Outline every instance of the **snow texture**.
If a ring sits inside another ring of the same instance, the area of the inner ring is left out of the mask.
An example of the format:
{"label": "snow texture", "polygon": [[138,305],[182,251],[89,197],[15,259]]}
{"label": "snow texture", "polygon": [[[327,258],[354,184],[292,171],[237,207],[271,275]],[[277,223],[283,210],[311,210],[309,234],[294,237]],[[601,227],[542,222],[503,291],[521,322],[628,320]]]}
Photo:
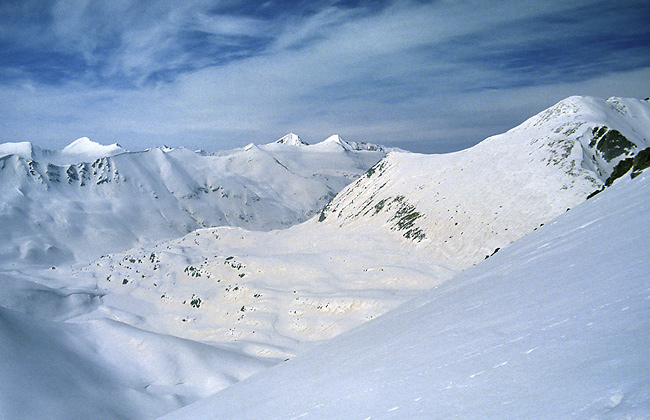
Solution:
{"label": "snow texture", "polygon": [[650,364],[646,353],[650,342],[650,278],[647,266],[650,256],[647,239],[650,234],[650,176],[645,174],[634,180],[625,179],[594,199],[580,205],[488,259],[390,313],[323,344],[309,352],[167,416],[162,419],[371,419],[448,419],[452,418],[547,419],[638,419],[650,417]]}

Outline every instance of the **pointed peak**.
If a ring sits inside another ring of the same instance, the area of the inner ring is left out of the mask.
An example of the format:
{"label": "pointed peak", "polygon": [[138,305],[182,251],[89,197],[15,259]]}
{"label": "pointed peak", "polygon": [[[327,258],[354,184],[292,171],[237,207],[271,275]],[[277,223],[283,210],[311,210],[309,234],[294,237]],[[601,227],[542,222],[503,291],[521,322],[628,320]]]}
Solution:
{"label": "pointed peak", "polygon": [[322,142],[325,143],[331,143],[339,145],[341,147],[346,150],[352,150],[353,148],[350,143],[349,143],[343,139],[340,135],[336,134],[334,134],[329,137]]}
{"label": "pointed peak", "polygon": [[294,146],[299,146],[308,145],[308,143],[304,142],[299,136],[293,133],[289,133],[276,141],[275,143],[278,144],[282,144]]}

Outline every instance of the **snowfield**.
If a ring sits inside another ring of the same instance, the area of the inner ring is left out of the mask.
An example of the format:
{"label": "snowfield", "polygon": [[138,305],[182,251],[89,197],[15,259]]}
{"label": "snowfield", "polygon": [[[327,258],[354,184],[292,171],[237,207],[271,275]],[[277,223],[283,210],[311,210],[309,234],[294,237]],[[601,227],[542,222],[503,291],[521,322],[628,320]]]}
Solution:
{"label": "snowfield", "polygon": [[647,239],[650,234],[650,176],[644,174],[633,180],[622,180],[596,197],[578,206],[484,261],[387,314],[339,336],[290,361],[283,363],[163,418],[170,419],[452,419],[650,419],[650,273],[647,266],[650,256]]}
{"label": "snowfield", "polygon": [[505,133],[463,151],[444,155],[422,155],[346,141],[336,135],[310,146],[291,133],[274,143],[213,154],[161,147],[135,153],[81,139],[62,151],[46,151],[24,142],[0,145],[0,414],[0,418],[24,419],[43,418],[146,419],[165,418],[361,418],[650,418],[649,362],[643,353],[648,344],[650,296],[647,246],[650,149],[650,101],[570,97]]}

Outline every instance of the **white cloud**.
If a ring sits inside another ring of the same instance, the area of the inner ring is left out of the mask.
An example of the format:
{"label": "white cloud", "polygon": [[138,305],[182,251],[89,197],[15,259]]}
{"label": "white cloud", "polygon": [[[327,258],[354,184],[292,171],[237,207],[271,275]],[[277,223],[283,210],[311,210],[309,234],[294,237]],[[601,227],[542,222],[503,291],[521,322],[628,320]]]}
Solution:
{"label": "white cloud", "polygon": [[[0,93],[8,100],[0,106],[4,140],[58,141],[58,147],[83,134],[101,142],[119,142],[132,149],[165,143],[215,149],[273,140],[291,130],[314,142],[336,131],[352,140],[399,143],[403,141],[420,150],[448,150],[467,146],[506,129],[566,96],[576,94],[648,96],[640,91],[649,68],[617,68],[562,80],[563,63],[544,64],[558,74],[536,83],[533,74],[490,60],[513,52],[526,52],[527,45],[570,38],[575,31],[585,30],[585,22],[547,23],[547,13],[567,13],[576,4],[564,2],[500,2],[486,8],[485,3],[440,1],[429,3],[398,1],[380,11],[328,6],[313,14],[285,14],[266,19],[236,14],[225,6],[217,13],[209,2],[193,1],[171,7],[169,2],[116,1],[109,3],[80,1],[57,3],[53,29],[60,49],[77,50],[91,63],[101,63],[99,80],[88,75],[60,85],[44,85],[31,81],[32,91],[16,86],[0,85]],[[188,30],[214,50],[186,49]],[[149,78],[158,72],[171,72],[170,78],[152,84]],[[249,52],[249,38],[264,39],[266,43]],[[517,27],[517,22],[536,22],[537,32]],[[137,88],[114,87],[121,76]],[[112,84],[101,86],[101,77],[111,79]],[[598,2],[585,0],[584,4],[597,8]],[[531,56],[530,69],[540,66]],[[599,67],[596,58],[588,70]]]}

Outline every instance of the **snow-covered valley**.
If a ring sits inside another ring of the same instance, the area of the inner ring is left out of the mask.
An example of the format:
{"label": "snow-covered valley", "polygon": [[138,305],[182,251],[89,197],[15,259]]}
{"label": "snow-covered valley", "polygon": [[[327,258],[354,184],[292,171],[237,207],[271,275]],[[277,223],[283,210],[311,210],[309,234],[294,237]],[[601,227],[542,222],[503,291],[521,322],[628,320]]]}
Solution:
{"label": "snow-covered valley", "polygon": [[[0,364],[11,367],[0,374],[0,418],[155,418],[215,392],[219,393],[169,418],[296,418],[419,418],[529,418],[536,412],[543,418],[609,418],[611,412],[649,417],[648,366],[641,353],[648,340],[647,227],[649,181],[643,171],[650,162],[650,102],[633,99],[570,97],[504,134],[489,138],[468,150],[444,155],[420,155],[349,142],[335,136],[315,145],[305,145],[293,134],[271,144],[215,154],[161,148],[135,153],[81,139],[60,152],[42,151],[26,143],[0,144],[0,181],[3,185],[0,316]],[[551,404],[561,388],[574,393],[562,404]],[[606,384],[606,374],[614,375],[620,366],[619,382]],[[558,366],[546,380],[539,379],[554,362]],[[592,363],[575,360],[582,348]],[[597,338],[614,337],[593,348]],[[550,396],[532,403],[538,392]],[[513,381],[523,385],[520,391],[511,390]]]}

